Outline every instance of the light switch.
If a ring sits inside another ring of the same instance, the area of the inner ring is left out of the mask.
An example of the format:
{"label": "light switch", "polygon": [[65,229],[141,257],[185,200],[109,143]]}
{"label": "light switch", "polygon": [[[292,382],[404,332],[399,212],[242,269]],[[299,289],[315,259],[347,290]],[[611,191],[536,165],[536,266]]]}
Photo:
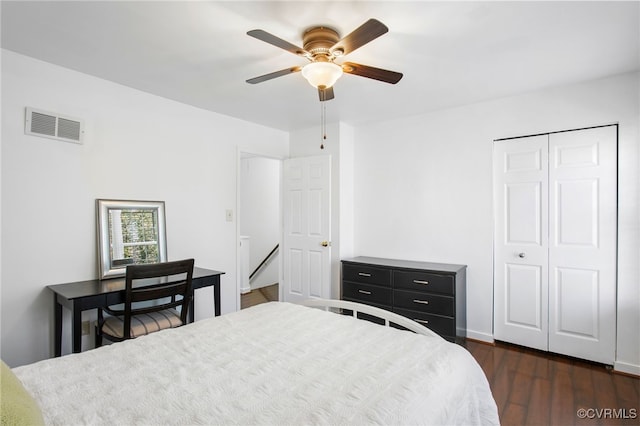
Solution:
{"label": "light switch", "polygon": [[233,220],[233,210],[229,209],[227,209],[226,212],[226,221],[228,222],[232,222]]}

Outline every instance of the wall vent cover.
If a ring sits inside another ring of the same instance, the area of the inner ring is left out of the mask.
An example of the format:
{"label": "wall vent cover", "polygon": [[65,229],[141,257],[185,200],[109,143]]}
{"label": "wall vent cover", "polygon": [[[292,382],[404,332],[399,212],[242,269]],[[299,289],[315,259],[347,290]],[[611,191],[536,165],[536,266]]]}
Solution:
{"label": "wall vent cover", "polygon": [[71,117],[27,107],[25,117],[25,134],[50,138],[52,139],[81,144],[83,143],[84,129],[84,125],[83,120]]}

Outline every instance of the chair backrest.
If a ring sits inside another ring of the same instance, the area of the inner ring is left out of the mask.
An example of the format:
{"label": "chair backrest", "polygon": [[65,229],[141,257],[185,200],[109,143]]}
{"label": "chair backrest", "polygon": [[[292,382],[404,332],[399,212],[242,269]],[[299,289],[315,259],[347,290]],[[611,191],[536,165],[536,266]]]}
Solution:
{"label": "chair backrest", "polygon": [[[194,264],[194,258],[176,261],[137,265],[128,265],[126,269],[126,295],[124,307],[124,330],[125,338],[130,338],[131,316],[148,313],[181,306],[180,314],[182,323],[186,323],[188,311],[192,296],[192,283]],[[138,307],[134,305],[139,302],[163,300],[163,302],[148,306]]]}

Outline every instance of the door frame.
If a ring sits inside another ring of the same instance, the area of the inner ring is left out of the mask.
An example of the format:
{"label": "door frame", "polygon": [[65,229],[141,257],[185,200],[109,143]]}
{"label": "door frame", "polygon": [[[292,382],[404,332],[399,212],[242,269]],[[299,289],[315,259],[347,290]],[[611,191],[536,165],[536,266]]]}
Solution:
{"label": "door frame", "polygon": [[[236,188],[235,223],[236,244],[235,248],[236,268],[236,284],[235,288],[236,302],[236,311],[241,310],[241,275],[240,270],[241,266],[240,251],[240,238],[241,234],[240,229],[241,215],[240,196],[242,188],[242,176],[241,161],[243,157],[257,157],[276,160],[280,162],[279,180],[278,184],[279,198],[279,212],[278,216],[279,220],[278,241],[280,249],[283,243],[283,201],[282,197],[283,161],[289,157],[271,155],[245,149],[238,147],[236,150]],[[282,283],[283,275],[283,269],[282,256],[278,256],[278,280]],[[282,286],[279,286],[279,300],[282,300]]]}

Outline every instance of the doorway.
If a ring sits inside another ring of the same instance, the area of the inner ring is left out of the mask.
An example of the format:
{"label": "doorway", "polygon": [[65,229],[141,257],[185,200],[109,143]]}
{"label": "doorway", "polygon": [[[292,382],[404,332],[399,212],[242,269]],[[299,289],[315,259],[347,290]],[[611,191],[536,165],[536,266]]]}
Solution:
{"label": "doorway", "polygon": [[242,152],[239,159],[238,212],[239,253],[238,257],[239,297],[239,308],[243,309],[257,304],[279,300],[281,224],[281,203],[280,196],[282,163],[280,159]]}

